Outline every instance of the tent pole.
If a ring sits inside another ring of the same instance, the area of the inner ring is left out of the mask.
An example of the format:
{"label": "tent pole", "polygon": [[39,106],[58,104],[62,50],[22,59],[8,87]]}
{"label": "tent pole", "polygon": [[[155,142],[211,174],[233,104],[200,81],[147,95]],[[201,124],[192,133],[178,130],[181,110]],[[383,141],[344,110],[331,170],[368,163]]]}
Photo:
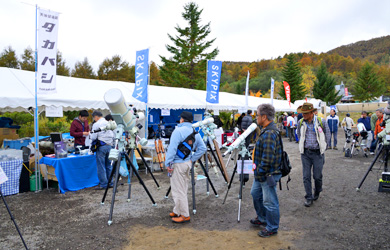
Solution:
{"label": "tent pole", "polygon": [[34,117],[35,137],[35,151],[34,155],[35,161],[35,181],[36,185],[35,190],[36,192],[41,190],[41,183],[39,182],[40,178],[39,161],[39,124],[38,113],[37,92],[37,72],[38,68],[37,61],[38,63],[37,47],[37,43],[38,23],[37,25],[38,8],[36,4],[36,19],[35,44],[35,104]]}

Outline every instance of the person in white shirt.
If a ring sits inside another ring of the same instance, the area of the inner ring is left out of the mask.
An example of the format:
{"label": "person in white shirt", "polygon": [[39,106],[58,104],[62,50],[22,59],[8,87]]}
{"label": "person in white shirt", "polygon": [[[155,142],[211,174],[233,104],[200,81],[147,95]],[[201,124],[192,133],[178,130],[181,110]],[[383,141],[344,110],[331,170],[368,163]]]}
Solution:
{"label": "person in white shirt", "polygon": [[348,129],[350,130],[353,128],[351,127],[355,125],[353,120],[354,119],[350,118],[350,114],[348,113],[347,113],[345,118],[341,121],[343,122],[341,123],[344,129]]}
{"label": "person in white shirt", "polygon": [[[106,188],[110,181],[109,178],[111,174],[112,167],[108,158],[110,150],[112,149],[113,139],[113,133],[111,130],[107,130],[91,134],[91,141],[99,140],[100,145],[96,152],[96,156],[97,170],[99,182],[99,186],[95,187],[95,190],[101,190]],[[92,114],[92,116],[95,121],[92,128],[92,131],[96,131],[103,127],[107,126],[108,122],[103,116],[101,112],[95,110]],[[112,187],[112,184],[109,185]]]}
{"label": "person in white shirt", "polygon": [[294,130],[296,126],[296,124],[295,120],[292,116],[292,113],[288,113],[287,122],[288,134],[290,143],[293,140],[291,139],[295,137]]}

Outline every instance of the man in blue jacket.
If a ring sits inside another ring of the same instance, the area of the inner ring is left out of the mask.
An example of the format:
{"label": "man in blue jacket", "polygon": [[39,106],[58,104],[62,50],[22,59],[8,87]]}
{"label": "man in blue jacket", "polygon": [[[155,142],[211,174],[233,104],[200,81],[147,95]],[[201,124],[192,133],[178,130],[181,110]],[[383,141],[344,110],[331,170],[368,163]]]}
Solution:
{"label": "man in blue jacket", "polygon": [[196,152],[183,159],[177,154],[179,144],[181,143],[194,131],[192,127],[193,116],[191,112],[183,111],[180,116],[180,122],[173,132],[170,139],[170,143],[167,151],[165,165],[171,177],[170,180],[172,196],[175,204],[173,211],[169,214],[173,222],[178,223],[190,222],[187,194],[189,178],[190,180],[189,174],[193,162],[197,161],[207,150],[206,146],[199,134],[195,134],[195,141],[193,144],[192,150],[196,149]]}
{"label": "man in blue jacket", "polygon": [[331,148],[331,143],[332,137],[333,135],[334,145],[333,149],[336,150],[337,150],[337,135],[339,123],[339,118],[336,114],[335,110],[333,109],[330,110],[330,114],[327,118],[327,122],[330,130],[331,135],[329,139],[328,146],[328,148]]}

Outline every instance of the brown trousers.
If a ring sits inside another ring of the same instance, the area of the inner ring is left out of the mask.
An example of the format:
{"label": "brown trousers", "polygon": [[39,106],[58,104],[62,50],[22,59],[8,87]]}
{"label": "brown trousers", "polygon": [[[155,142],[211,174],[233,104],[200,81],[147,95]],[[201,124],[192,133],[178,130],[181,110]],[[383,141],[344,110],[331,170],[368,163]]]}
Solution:
{"label": "brown trousers", "polygon": [[182,215],[188,217],[189,215],[188,200],[187,196],[188,186],[190,178],[189,174],[193,163],[189,159],[189,161],[181,163],[173,163],[173,171],[172,176],[170,180],[172,195],[175,205],[173,209],[173,212],[178,215]]}

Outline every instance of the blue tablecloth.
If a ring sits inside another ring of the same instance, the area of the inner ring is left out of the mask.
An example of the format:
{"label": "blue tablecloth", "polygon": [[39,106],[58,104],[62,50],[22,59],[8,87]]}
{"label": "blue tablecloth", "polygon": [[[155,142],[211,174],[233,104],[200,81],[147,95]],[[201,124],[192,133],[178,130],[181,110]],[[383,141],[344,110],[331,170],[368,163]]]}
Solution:
{"label": "blue tablecloth", "polygon": [[95,155],[85,155],[81,156],[72,154],[66,158],[53,158],[43,157],[40,161],[40,163],[52,166],[55,168],[55,174],[58,180],[58,182],[61,193],[64,193],[68,191],[74,191],[98,185],[99,183],[97,174],[96,157]]}
{"label": "blue tablecloth", "polygon": [[11,195],[19,193],[19,183],[22,166],[22,160],[14,160],[10,161],[1,161],[0,164],[5,173],[8,178],[8,180],[4,183],[0,185],[1,191],[2,192],[4,196]]}

